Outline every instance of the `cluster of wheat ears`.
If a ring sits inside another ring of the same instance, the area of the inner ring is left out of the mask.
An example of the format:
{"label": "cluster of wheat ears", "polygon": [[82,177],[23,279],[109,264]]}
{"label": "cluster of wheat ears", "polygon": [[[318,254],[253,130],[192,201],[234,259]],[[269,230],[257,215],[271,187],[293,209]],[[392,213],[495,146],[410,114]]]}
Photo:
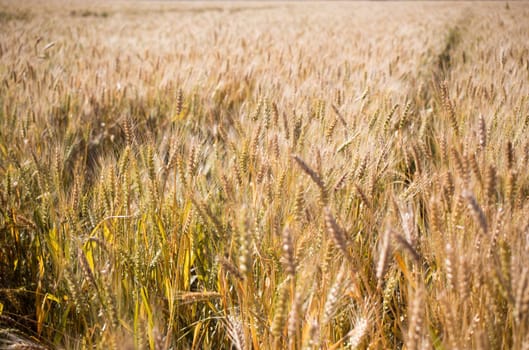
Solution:
{"label": "cluster of wheat ears", "polygon": [[0,10],[0,348],[5,349],[393,349],[529,349],[529,111],[529,6],[525,3],[196,3],[28,3],[1,2]]}

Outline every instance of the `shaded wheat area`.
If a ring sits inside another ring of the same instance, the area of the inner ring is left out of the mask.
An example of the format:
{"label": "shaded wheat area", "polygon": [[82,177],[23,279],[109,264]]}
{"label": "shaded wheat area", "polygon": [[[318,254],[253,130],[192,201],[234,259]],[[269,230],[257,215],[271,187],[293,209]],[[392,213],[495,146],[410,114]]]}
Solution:
{"label": "shaded wheat area", "polygon": [[45,5],[0,3],[0,348],[224,349],[423,349],[529,349],[529,277],[528,260],[529,130],[529,7],[523,3],[281,3],[83,3],[54,2]]}

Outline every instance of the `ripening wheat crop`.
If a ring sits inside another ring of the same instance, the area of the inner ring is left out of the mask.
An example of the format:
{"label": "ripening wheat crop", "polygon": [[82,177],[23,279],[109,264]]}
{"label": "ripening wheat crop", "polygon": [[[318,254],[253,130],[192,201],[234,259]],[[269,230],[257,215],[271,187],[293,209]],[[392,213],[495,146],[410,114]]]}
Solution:
{"label": "ripening wheat crop", "polygon": [[529,349],[529,137],[529,7],[527,3],[423,2],[400,3],[334,2],[89,2],[53,0],[47,3],[0,1],[0,349]]}

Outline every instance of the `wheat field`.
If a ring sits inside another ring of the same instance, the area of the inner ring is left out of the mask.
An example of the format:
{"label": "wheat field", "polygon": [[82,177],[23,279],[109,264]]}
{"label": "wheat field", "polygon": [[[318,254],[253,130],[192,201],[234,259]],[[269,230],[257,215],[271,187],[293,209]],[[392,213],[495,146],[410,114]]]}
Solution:
{"label": "wheat field", "polygon": [[529,349],[529,71],[529,3],[519,2],[222,2],[122,1],[94,2],[52,0],[44,3],[0,1],[0,349]]}

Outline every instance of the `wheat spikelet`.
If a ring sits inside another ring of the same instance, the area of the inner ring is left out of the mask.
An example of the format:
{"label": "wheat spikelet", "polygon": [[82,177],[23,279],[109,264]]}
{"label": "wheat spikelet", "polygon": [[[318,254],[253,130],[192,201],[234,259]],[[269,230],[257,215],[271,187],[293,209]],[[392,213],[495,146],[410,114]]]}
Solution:
{"label": "wheat spikelet", "polygon": [[304,343],[303,347],[301,348],[306,349],[319,349],[320,347],[320,326],[317,319],[314,318],[307,321],[309,329],[308,332],[308,336]]}
{"label": "wheat spikelet", "polygon": [[154,152],[153,148],[150,144],[147,148],[147,153],[146,157],[147,167],[149,179],[151,182],[155,182],[156,178],[155,161],[154,156]]}
{"label": "wheat spikelet", "polygon": [[244,276],[235,265],[225,258],[220,256],[217,256],[216,260],[226,272],[230,273],[232,276],[241,281],[244,280]]}
{"label": "wheat spikelet", "polygon": [[131,186],[135,186],[136,193],[140,196],[143,196],[144,192],[143,183],[140,172],[140,168],[139,168],[137,160],[135,158],[131,158],[131,163],[129,168],[132,174],[131,179]]}
{"label": "wheat spikelet", "polygon": [[315,169],[316,173],[320,175],[320,177],[323,172],[322,160],[321,153],[320,149],[317,149],[315,153],[315,164],[316,162]]}
{"label": "wheat spikelet", "polygon": [[343,90],[338,89],[336,90],[335,91],[335,96],[334,101],[337,106],[341,106],[343,103],[344,98],[344,94]]}
{"label": "wheat spikelet", "polygon": [[187,170],[188,178],[191,179],[195,176],[197,171],[198,165],[196,151],[197,153],[195,146],[193,146],[190,151],[187,162]]}
{"label": "wheat spikelet", "polygon": [[307,137],[308,127],[307,129],[306,127],[301,129],[300,135],[295,146],[298,150],[303,150],[305,145],[305,142]]}
{"label": "wheat spikelet", "polygon": [[263,107],[264,103],[264,99],[261,97],[259,99],[255,109],[254,110],[251,116],[251,120],[255,122],[256,121],[258,120],[261,114]]}
{"label": "wheat spikelet", "polygon": [[[344,142],[336,149],[336,153],[339,153],[344,151],[352,144],[355,139],[355,136],[352,137],[348,139]],[[354,166],[351,168],[356,168],[358,164],[358,157],[356,157],[354,162]]]}
{"label": "wheat spikelet", "polygon": [[409,253],[414,262],[418,264],[421,260],[421,257],[415,248],[405,237],[400,234],[396,233],[392,233],[397,242],[399,246]]}
{"label": "wheat spikelet", "polygon": [[[334,112],[346,130],[347,128],[348,130],[348,124],[341,113],[340,112],[338,108],[333,103],[331,106]],[[340,105],[339,102],[338,105]]]}
{"label": "wheat spikelet", "polygon": [[370,118],[368,126],[368,130],[373,131],[374,127],[375,127],[376,123],[379,119],[380,114],[381,110],[380,108],[377,108]]}
{"label": "wheat spikelet", "polygon": [[397,127],[398,130],[400,130],[404,129],[407,125],[408,124],[411,112],[411,108],[412,104],[411,101],[408,101],[405,106],[404,110],[400,119],[398,122]]}
{"label": "wheat spikelet", "polygon": [[112,326],[114,330],[117,330],[119,326],[119,322],[117,306],[114,293],[113,292],[111,281],[112,270],[107,271],[108,275],[104,280],[104,285],[103,283],[107,310],[108,317]]}
{"label": "wheat spikelet", "polygon": [[[529,162],[529,141],[527,141],[524,146],[523,159],[523,164],[526,168]],[[529,118],[529,113],[528,116]]]}
{"label": "wheat spikelet", "polygon": [[286,182],[287,174],[287,169],[283,169],[278,179],[277,184],[276,190],[275,192],[275,196],[278,201],[280,201],[284,194],[285,182]]}
{"label": "wheat spikelet", "polygon": [[294,212],[295,217],[297,222],[299,223],[303,223],[305,218],[305,198],[304,189],[300,184],[297,189],[295,197]]}
{"label": "wheat spikelet", "polygon": [[387,132],[391,124],[391,120],[393,117],[396,111],[399,106],[399,104],[395,104],[391,109],[387,116],[386,117],[383,124],[383,131],[386,132]]}
{"label": "wheat spikelet", "polygon": [[364,317],[359,317],[355,322],[354,327],[348,334],[349,339],[347,345],[352,349],[359,349],[362,344],[367,332],[369,324],[368,319]]}
{"label": "wheat spikelet", "polygon": [[290,230],[287,226],[283,231],[282,238],[282,250],[283,254],[282,257],[282,261],[285,267],[285,270],[292,280],[295,278],[296,270],[296,261],[295,257],[294,244],[292,239],[292,235]]}
{"label": "wheat spikelet", "polygon": [[302,295],[300,292],[296,292],[292,306],[288,316],[287,326],[288,344],[290,349],[296,349],[298,342],[300,334],[300,328],[302,311]]}
{"label": "wheat spikelet", "polygon": [[511,285],[512,278],[511,277],[511,262],[512,254],[511,249],[509,245],[506,241],[502,240],[499,245],[500,270],[501,276],[501,281],[504,288]]}
{"label": "wheat spikelet", "polygon": [[322,261],[321,267],[323,274],[323,278],[328,279],[326,277],[330,276],[334,271],[334,264],[336,260],[336,257],[338,253],[338,249],[335,244],[331,243],[325,246],[323,262]]}
{"label": "wheat spikelet", "polygon": [[480,151],[484,151],[487,145],[487,132],[485,119],[482,114],[481,116],[480,114],[479,119],[478,135],[479,145],[479,149]]}
{"label": "wheat spikelet", "polygon": [[457,349],[458,347],[456,341],[459,337],[459,330],[457,327],[456,319],[457,320],[456,315],[454,315],[454,310],[451,305],[446,298],[443,302],[444,318],[445,318],[444,322],[446,330],[446,334],[447,342],[450,348]]}
{"label": "wheat spikelet", "polygon": [[61,153],[59,147],[55,147],[52,164],[51,169],[51,174],[53,181],[58,187],[60,183],[62,175],[62,171],[61,162],[62,164]]}
{"label": "wheat spikelet", "polygon": [[[521,348],[523,350],[529,350],[529,332],[528,334],[527,332],[522,341]],[[529,65],[528,63],[528,67],[529,69]]]}
{"label": "wheat spikelet", "polygon": [[70,293],[70,298],[74,305],[77,312],[83,315],[86,311],[88,304],[87,300],[85,299],[85,295],[80,291],[79,285],[74,279],[73,274],[68,267],[64,271],[64,277],[66,281],[68,289]]}
{"label": "wheat spikelet", "polygon": [[138,326],[136,330],[134,332],[134,339],[135,345],[137,349],[145,349],[148,347],[146,342],[147,342],[145,331],[146,326],[145,321],[141,320],[138,322]]}
{"label": "wheat spikelet", "polygon": [[283,130],[285,134],[285,137],[288,141],[290,138],[290,129],[288,121],[288,117],[287,117],[286,113],[282,113],[283,126]]}
{"label": "wheat spikelet", "polygon": [[468,184],[469,178],[469,174],[467,170],[468,170],[465,163],[461,157],[459,153],[456,148],[452,148],[451,152],[453,160],[454,160],[457,173],[463,180],[465,184]]}
{"label": "wheat spikelet", "polygon": [[92,288],[96,291],[96,295],[100,294],[99,293],[99,288],[96,281],[95,277],[89,265],[88,261],[84,252],[81,248],[78,248],[78,256],[79,264],[83,273],[85,277],[89,282]]}
{"label": "wheat spikelet", "polygon": [[342,267],[338,273],[335,280],[330,289],[327,295],[326,300],[324,307],[323,319],[322,320],[323,324],[328,324],[335,316],[338,310],[339,302],[344,291],[344,285],[345,271]]}
{"label": "wheat spikelet", "polygon": [[264,105],[264,119],[263,123],[266,130],[267,130],[271,127],[270,126],[272,115],[272,110],[270,104],[271,103],[267,100],[265,100]]}
{"label": "wheat spikelet", "polygon": [[382,309],[384,313],[389,313],[391,304],[394,299],[394,295],[399,283],[399,274],[397,273],[392,273],[388,279],[387,280],[385,284],[384,290],[382,292],[382,296],[383,300],[382,305]]}
{"label": "wheat spikelet", "polygon": [[186,172],[184,169],[184,162],[182,158],[180,157],[178,157],[176,161],[176,165],[178,173],[179,178],[181,183],[184,188],[187,186],[186,173]]}
{"label": "wheat spikelet", "polygon": [[177,92],[176,101],[176,115],[179,116],[182,114],[183,110],[183,102],[184,98],[183,97],[183,92],[181,88],[179,88]]}
{"label": "wheat spikelet", "polygon": [[2,349],[17,350],[47,350],[50,348],[42,344],[37,343],[37,337],[30,337],[19,330],[14,328],[6,328],[4,329],[0,329],[0,346]]}
{"label": "wheat spikelet", "polygon": [[279,112],[277,104],[274,102],[271,107],[272,109],[272,120],[274,128],[277,128],[279,123]]}
{"label": "wheat spikelet", "polygon": [[299,140],[301,136],[303,125],[303,118],[301,114],[297,115],[297,117],[294,113],[294,118],[295,118],[293,127],[292,132],[292,147],[295,147]]}
{"label": "wheat spikelet", "polygon": [[439,208],[437,204],[437,199],[433,197],[432,197],[430,201],[430,208],[429,213],[430,213],[429,217],[430,219],[429,221],[431,229],[431,233],[433,234],[437,234],[441,233],[442,221],[442,215]]}
{"label": "wheat spikelet", "polygon": [[449,95],[448,88],[448,84],[445,80],[441,86],[441,94],[443,106],[445,110],[446,114],[447,113],[450,124],[456,135],[459,135],[459,127],[458,122],[456,118],[454,107]]}
{"label": "wheat spikelet", "polygon": [[447,286],[449,290],[454,290],[455,288],[456,274],[455,255],[454,250],[451,244],[447,242],[445,249],[445,258],[444,262],[445,264],[446,274]]}
{"label": "wheat spikelet", "polygon": [[462,195],[469,202],[468,206],[472,213],[476,221],[479,225],[483,234],[486,234],[488,231],[488,226],[485,214],[484,213],[476,199],[473,194],[469,191],[464,191]]}
{"label": "wheat spikelet", "polygon": [[288,283],[283,283],[280,287],[275,304],[273,321],[271,327],[271,332],[275,339],[275,344],[277,349],[282,343],[282,339],[287,318],[288,308],[287,304],[288,300]]}
{"label": "wheat spikelet", "polygon": [[469,274],[470,272],[470,267],[466,257],[462,255],[459,258],[459,262],[457,266],[458,269],[457,274],[457,289],[458,295],[463,302],[469,298],[470,294],[470,278]]}
{"label": "wheat spikelet", "polygon": [[325,222],[326,227],[328,232],[332,238],[335,245],[340,249],[341,253],[345,256],[347,260],[352,261],[352,258],[348,250],[348,241],[345,233],[342,229],[338,224],[332,215],[330,208],[324,208]]}
{"label": "wheat spikelet", "polygon": [[447,163],[448,161],[448,142],[445,134],[444,134],[440,137],[439,144],[439,150],[441,163]]}
{"label": "wheat spikelet", "polygon": [[261,134],[262,128],[260,123],[259,125],[254,133],[254,134],[250,141],[247,152],[249,154],[248,157],[248,161],[252,162],[256,161],[259,148],[261,137],[262,132]]}
{"label": "wheat spikelet", "polygon": [[222,224],[216,215],[214,215],[210,208],[204,203],[199,201],[192,195],[189,196],[200,216],[205,220],[210,220],[213,224],[215,228],[216,232],[216,238],[220,237],[224,232],[224,228]]}
{"label": "wheat spikelet", "polygon": [[[229,179],[228,178],[225,174],[222,174],[220,180],[220,184],[223,192],[227,198],[233,198],[234,193],[233,186]],[[262,180],[258,182],[259,184]]]}
{"label": "wheat spikelet", "polygon": [[127,169],[130,163],[131,149],[131,147],[127,145],[123,151],[118,166],[118,170],[119,176],[124,176],[128,169]]}
{"label": "wheat spikelet", "polygon": [[389,265],[388,256],[390,253],[391,247],[390,232],[387,228],[382,237],[382,241],[380,247],[380,251],[378,261],[376,265],[376,276],[378,281],[379,287],[382,283],[382,281],[387,271]]}
{"label": "wheat spikelet", "polygon": [[313,181],[318,187],[319,188],[321,193],[326,193],[326,189],[325,184],[321,178],[316,171],[315,171],[304,162],[301,158],[296,155],[292,155],[293,158],[300,167]]}
{"label": "wheat spikelet", "polygon": [[492,255],[496,250],[497,246],[497,242],[500,235],[500,230],[504,229],[503,228],[504,220],[503,221],[505,211],[500,207],[497,211],[495,228],[493,232],[492,233],[490,240],[490,246],[487,254],[487,258],[489,259],[493,256]]}
{"label": "wheat spikelet", "polygon": [[369,154],[367,154],[362,160],[360,164],[356,170],[355,175],[356,179],[360,180],[361,179],[363,178],[366,172],[368,160],[369,158]]}
{"label": "wheat spikelet", "polygon": [[124,119],[122,128],[125,135],[125,143],[127,146],[131,146],[134,140],[133,130],[132,123],[131,119],[129,117],[125,117]]}
{"label": "wheat spikelet", "polygon": [[[466,343],[465,346],[471,346],[473,338],[474,338],[477,332],[476,332],[480,322],[481,322],[481,318],[479,314],[476,314],[472,319],[471,323],[466,333],[465,340]],[[484,349],[484,346],[479,347]]]}
{"label": "wheat spikelet", "polygon": [[272,140],[271,145],[272,154],[273,154],[275,159],[278,160],[280,157],[281,153],[280,149],[277,135],[275,135]]}
{"label": "wheat spikelet", "polygon": [[266,198],[270,203],[273,202],[274,198],[275,192],[272,179],[268,178],[264,185],[264,191]]}
{"label": "wheat spikelet", "polygon": [[188,213],[182,226],[182,233],[185,235],[189,235],[192,222],[195,217],[195,210],[192,208],[191,208]]}
{"label": "wheat spikelet", "polygon": [[249,145],[247,140],[243,144],[242,149],[239,155],[238,162],[239,171],[241,175],[247,175],[249,171],[250,156],[249,151]]}
{"label": "wheat spikelet", "polygon": [[191,303],[195,303],[199,301],[210,300],[216,299],[221,297],[221,294],[216,292],[206,291],[203,291],[199,292],[184,292],[180,293],[177,295],[177,299],[181,301],[184,304]]}
{"label": "wheat spikelet", "polygon": [[349,173],[347,172],[345,172],[339,179],[334,186],[334,191],[337,191],[344,187],[345,184],[348,178]]}
{"label": "wheat spikelet", "polygon": [[[259,184],[263,183],[264,179],[268,177],[270,174],[270,168],[269,164],[265,163],[262,163],[260,168],[257,174],[256,181]],[[222,176],[227,179],[225,175]]]}
{"label": "wheat spikelet", "polygon": [[[115,173],[115,169],[112,165],[109,170],[108,177],[108,181],[109,185],[108,186],[110,197],[112,203],[114,203],[118,200],[116,200],[118,191],[117,177]],[[116,205],[114,206],[118,206],[120,205]]]}
{"label": "wheat spikelet", "polygon": [[133,266],[132,267],[134,278],[135,284],[140,284],[143,282],[144,274],[144,268],[145,266],[144,257],[141,255],[145,252],[141,248],[141,243],[140,233],[136,230],[134,237],[134,246],[133,251],[132,262]]}
{"label": "wheat spikelet", "polygon": [[409,322],[406,340],[406,348],[412,350],[418,350],[421,346],[421,342],[423,334],[423,325],[424,321],[423,314],[424,292],[421,290],[416,290],[410,297],[408,309],[409,317]]}
{"label": "wheat spikelet", "polygon": [[496,180],[496,168],[492,165],[490,165],[487,169],[487,171],[485,175],[485,192],[487,201],[487,205],[489,206],[493,205],[496,201],[496,185],[497,187]]}
{"label": "wheat spikelet", "polygon": [[327,127],[325,131],[325,135],[324,135],[327,140],[327,141],[331,141],[338,121],[335,117]]}
{"label": "wheat spikelet", "polygon": [[359,186],[355,184],[354,186],[355,186],[356,191],[363,203],[367,208],[371,208],[371,203],[369,199],[364,192]]}
{"label": "wheat spikelet", "polygon": [[153,330],[152,331],[153,335],[152,336],[154,339],[154,348],[157,349],[164,350],[168,350],[168,342],[167,344],[168,339],[167,335],[163,333],[158,326],[155,326]]}
{"label": "wheat spikelet", "polygon": [[245,336],[244,334],[243,323],[239,316],[228,315],[224,320],[228,335],[231,341],[233,346],[238,350],[244,350],[248,349]]}
{"label": "wheat spikelet", "polygon": [[514,149],[511,141],[509,140],[506,145],[505,148],[505,158],[507,162],[507,166],[509,170],[513,169],[514,164],[515,160]]}
{"label": "wheat spikelet", "polygon": [[239,238],[239,257],[238,261],[239,265],[239,269],[243,275],[249,274],[252,270],[252,259],[250,249],[251,241],[251,237],[246,226],[241,233]]}
{"label": "wheat spikelet", "polygon": [[467,164],[469,164],[473,174],[477,181],[480,185],[481,186],[483,185],[483,181],[480,169],[476,155],[477,154],[472,154],[467,161]]}
{"label": "wheat spikelet", "polygon": [[505,184],[505,198],[507,202],[511,207],[515,205],[516,199],[516,188],[517,176],[516,171],[515,171],[511,169],[507,174]]}
{"label": "wheat spikelet", "polygon": [[417,143],[418,154],[422,156],[423,158],[423,162],[427,164],[432,162],[433,160],[433,155],[431,147],[428,141],[427,141],[423,139]]}
{"label": "wheat spikelet", "polygon": [[520,323],[524,321],[524,318],[528,320],[529,302],[529,268],[523,266],[521,273],[519,274],[520,278],[516,281],[517,285],[515,290],[515,294],[514,315],[516,322]]}
{"label": "wheat spikelet", "polygon": [[70,196],[71,208],[76,211],[79,207],[80,197],[80,189],[82,185],[80,184],[80,180],[76,180],[78,181],[74,181],[71,194]]}
{"label": "wheat spikelet", "polygon": [[413,159],[413,160],[415,167],[415,174],[413,175],[420,176],[423,172],[422,165],[421,165],[423,157],[421,157],[421,155],[418,149],[417,145],[414,144],[411,148],[411,152]]}
{"label": "wheat spikelet", "polygon": [[232,167],[234,176],[238,185],[241,186],[243,182],[243,174],[241,169],[239,165],[239,163],[233,163]]}

